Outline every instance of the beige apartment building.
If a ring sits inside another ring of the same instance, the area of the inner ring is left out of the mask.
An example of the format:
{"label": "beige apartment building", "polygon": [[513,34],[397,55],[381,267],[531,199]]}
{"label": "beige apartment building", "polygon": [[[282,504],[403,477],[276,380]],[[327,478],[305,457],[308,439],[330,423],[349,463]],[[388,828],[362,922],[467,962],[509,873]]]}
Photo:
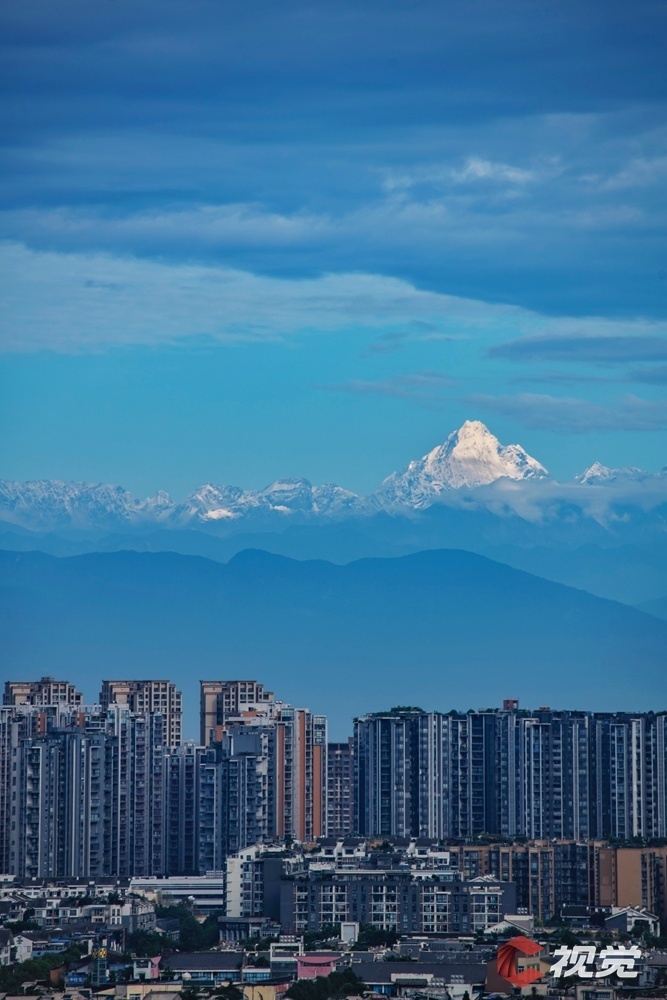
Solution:
{"label": "beige apartment building", "polygon": [[245,716],[250,716],[254,713],[265,715],[275,703],[274,694],[264,689],[264,685],[254,680],[200,681],[200,742],[203,747],[221,740],[230,720]]}
{"label": "beige apartment building", "polygon": [[83,696],[73,685],[66,681],[58,681],[48,675],[37,681],[7,681],[4,688],[3,705],[8,706],[16,706],[24,704],[33,705],[49,705],[64,704],[77,706],[82,704]]}
{"label": "beige apartment building", "polygon": [[173,683],[166,680],[104,680],[100,694],[100,706],[105,713],[111,704],[125,705],[134,713],[161,713],[166,717],[165,733],[167,746],[178,747],[182,742],[182,694]]}

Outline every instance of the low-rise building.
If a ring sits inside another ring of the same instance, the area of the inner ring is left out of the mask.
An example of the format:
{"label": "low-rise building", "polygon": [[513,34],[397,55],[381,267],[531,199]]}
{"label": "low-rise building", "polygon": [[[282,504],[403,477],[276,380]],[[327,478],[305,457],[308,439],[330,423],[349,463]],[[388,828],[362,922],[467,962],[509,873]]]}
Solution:
{"label": "low-rise building", "polygon": [[660,923],[658,917],[643,908],[631,907],[612,907],[611,914],[605,918],[605,928],[623,935],[636,933],[641,930],[657,938],[660,933]]}
{"label": "low-rise building", "polygon": [[219,985],[228,982],[240,982],[242,978],[242,971],[244,960],[244,951],[221,951],[214,952],[180,953],[174,954],[164,961],[164,968],[173,973],[176,979],[194,985],[210,984]]}

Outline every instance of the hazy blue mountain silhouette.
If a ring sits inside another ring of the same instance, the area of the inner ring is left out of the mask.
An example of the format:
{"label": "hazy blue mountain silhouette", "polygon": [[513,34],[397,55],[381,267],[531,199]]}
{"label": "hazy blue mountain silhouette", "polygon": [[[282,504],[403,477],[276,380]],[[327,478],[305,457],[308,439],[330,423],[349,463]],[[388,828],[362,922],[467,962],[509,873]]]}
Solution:
{"label": "hazy blue mountain silhouette", "polygon": [[625,520],[619,512],[618,527],[612,531],[571,509],[552,520],[529,522],[508,512],[500,516],[487,510],[462,510],[438,505],[407,517],[383,512],[371,517],[296,523],[283,520],[270,531],[236,525],[212,525],[211,530],[142,528],[111,533],[42,534],[0,523],[0,548],[21,551],[37,550],[60,556],[127,550],[146,552],[176,552],[226,562],[244,549],[255,548],[298,559],[322,559],[340,564],[368,557],[393,557],[430,549],[451,548],[466,549],[542,577],[632,605],[664,596],[667,591],[667,543],[663,532],[657,531],[655,519],[648,518],[643,528],[637,512]]}
{"label": "hazy blue mountain silhouette", "polygon": [[284,698],[330,715],[335,736],[345,735],[352,715],[404,702],[442,709],[497,706],[503,697],[519,697],[525,706],[584,707],[603,710],[667,708],[667,689],[664,676],[667,624],[638,610],[548,581],[469,552],[454,550],[427,551],[397,558],[360,560],[343,566],[321,561],[302,562],[251,549],[235,556],[228,564],[172,553],[114,552],[58,558],[37,552],[0,552],[0,648],[5,676],[65,675],[82,687],[88,700],[95,700],[102,677],[169,676],[183,687],[188,707],[188,734],[195,736],[199,678],[258,677]]}

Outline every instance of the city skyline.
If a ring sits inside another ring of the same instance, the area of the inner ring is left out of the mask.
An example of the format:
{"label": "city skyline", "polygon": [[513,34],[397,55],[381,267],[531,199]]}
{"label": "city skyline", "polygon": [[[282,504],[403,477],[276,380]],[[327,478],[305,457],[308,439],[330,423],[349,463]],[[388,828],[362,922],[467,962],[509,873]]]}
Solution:
{"label": "city skyline", "polygon": [[[0,706],[39,705],[68,705],[89,712],[98,708],[103,712],[112,704],[121,704],[136,712],[160,710],[148,708],[148,695],[145,707],[138,708],[137,700],[129,701],[124,691],[130,688],[162,691],[165,684],[170,689],[169,704],[176,703],[178,707],[162,710],[167,720],[167,731],[173,734],[168,741],[175,747],[186,743],[206,747],[223,733],[225,717],[238,719],[246,711],[274,711],[282,707],[291,707],[299,700],[278,697],[256,678],[197,681],[198,691],[190,700],[171,680],[155,676],[148,679],[132,678],[99,681],[101,697],[87,699],[77,685],[45,675],[39,679],[4,682],[3,700]],[[407,685],[404,699],[391,706],[362,710],[349,717],[349,732],[337,729],[329,735],[329,743],[339,746],[352,738],[355,724],[364,718],[385,717],[406,710],[427,715],[434,712],[442,716],[515,712],[526,716],[540,712],[573,713],[604,716],[626,714],[630,715],[667,714],[667,702],[649,710],[634,710],[620,707],[606,709],[538,704],[524,705],[520,698],[512,696],[504,698],[496,705],[455,705],[451,704],[431,705],[427,708],[411,704]],[[329,718],[324,704],[314,703],[300,708],[319,716]],[[54,689],[66,692],[54,700],[45,700],[41,692]],[[239,696],[227,692],[246,687],[253,694]],[[187,710],[189,704],[199,704],[196,716]],[[120,697],[110,695],[114,687],[121,689]],[[37,693],[26,699],[30,689]]]}
{"label": "city skyline", "polygon": [[517,699],[506,699],[499,709],[441,712],[404,705],[355,718],[353,736],[344,743],[330,741],[326,716],[281,702],[254,680],[202,682],[201,721],[202,743],[180,742],[181,696],[168,681],[104,682],[105,707],[83,705],[80,693],[69,683],[45,677],[35,682],[6,682],[0,718],[0,868],[4,874],[30,878],[117,875],[122,877],[203,875],[223,869],[228,858],[271,842],[311,844],[326,838],[356,837],[470,844],[481,840],[569,843],[663,843],[667,835],[667,712],[521,710]]}

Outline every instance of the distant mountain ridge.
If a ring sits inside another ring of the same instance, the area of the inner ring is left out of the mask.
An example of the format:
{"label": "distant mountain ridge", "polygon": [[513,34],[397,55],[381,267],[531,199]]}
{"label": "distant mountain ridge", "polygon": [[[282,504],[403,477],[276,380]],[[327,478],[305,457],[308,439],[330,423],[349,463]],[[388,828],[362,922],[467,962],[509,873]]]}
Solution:
{"label": "distant mountain ridge", "polygon": [[[384,511],[389,513],[418,511],[443,502],[457,502],[457,495],[471,494],[477,503],[484,507],[487,489],[495,484],[514,483],[520,486],[553,482],[546,468],[517,444],[503,445],[480,421],[467,421],[443,443],[399,472],[393,472],[371,495],[363,497],[334,484],[314,485],[305,479],[281,479],[261,490],[246,490],[238,486],[206,484],[178,503],[162,490],[142,501],[120,486],[50,480],[26,482],[0,481],[0,522],[37,531],[72,530],[177,529],[189,527],[220,528],[238,521],[251,521],[259,524],[282,519],[307,519],[366,517]],[[596,463],[579,476],[569,489],[623,483],[667,482],[666,472],[654,476],[637,469],[609,469]],[[489,509],[498,509],[495,500]]]}
{"label": "distant mountain ridge", "polygon": [[402,702],[405,697],[442,709],[499,706],[503,697],[519,697],[524,705],[606,710],[665,708],[664,652],[667,647],[667,623],[629,607],[595,597],[468,552],[449,549],[383,559],[364,559],[341,566],[320,560],[300,561],[248,549],[225,564],[173,553],[116,552],[57,558],[40,553],[0,552],[0,659],[21,677],[48,671],[68,677],[94,699],[105,671],[117,673],[119,662],[130,676],[168,676],[183,688],[194,734],[198,679],[210,676],[256,676],[286,699],[328,714],[341,738],[348,732],[352,715]]}

